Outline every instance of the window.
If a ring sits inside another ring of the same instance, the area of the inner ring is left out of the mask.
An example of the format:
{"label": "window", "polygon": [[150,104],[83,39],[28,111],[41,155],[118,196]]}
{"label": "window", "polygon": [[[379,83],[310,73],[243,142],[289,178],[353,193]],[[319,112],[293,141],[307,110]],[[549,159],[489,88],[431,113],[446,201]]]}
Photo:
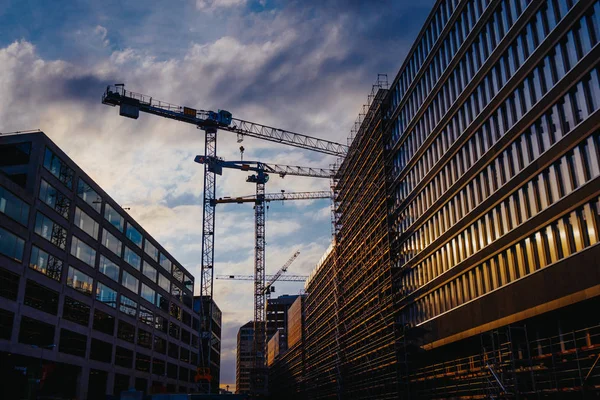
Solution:
{"label": "window", "polygon": [[23,257],[24,245],[24,240],[13,234],[1,228],[0,229],[0,254],[15,260],[16,261],[21,262]]}
{"label": "window", "polygon": [[165,368],[165,361],[157,358],[153,358],[152,364],[152,374],[159,376],[164,376],[166,371]]}
{"label": "window", "polygon": [[153,304],[154,304],[155,296],[155,291],[146,285],[142,283],[141,294],[140,292],[141,297]]}
{"label": "window", "polygon": [[168,298],[164,296],[159,293],[156,293],[156,306],[157,306],[162,310],[166,312],[170,311],[169,310],[169,302]]}
{"label": "window", "polygon": [[124,227],[124,218],[111,206],[107,203],[105,206],[105,210],[104,215],[105,219],[109,222],[120,231],[122,232]]}
{"label": "window", "polygon": [[116,308],[116,304],[117,292],[109,287],[99,282],[98,282],[96,290],[96,300],[106,304],[112,308]]}
{"label": "window", "polygon": [[159,264],[167,271],[171,271],[172,264],[170,260],[165,254],[161,253],[160,254],[160,259]]}
{"label": "window", "polygon": [[71,298],[67,296],[64,301],[63,310],[63,319],[71,321],[87,327],[89,322],[90,310],[90,306]]}
{"label": "window", "polygon": [[70,189],[72,189],[73,181],[74,171],[69,167],[57,156],[53,152],[46,148],[44,162],[44,167]]}
{"label": "window", "polygon": [[126,237],[129,239],[136,245],[140,248],[142,247],[142,240],[143,238],[141,233],[134,227],[129,223],[127,225]]}
{"label": "window", "polygon": [[171,342],[169,342],[168,345],[168,353],[169,357],[171,357],[177,359],[179,358],[179,346]]}
{"label": "window", "polygon": [[173,302],[171,302],[170,309],[170,315],[180,320],[181,320],[181,308],[178,306]]}
{"label": "window", "polygon": [[18,342],[26,344],[40,346],[49,346],[53,345],[55,329],[54,325],[48,324],[22,315],[21,321]]}
{"label": "window", "polygon": [[67,219],[69,218],[69,211],[71,202],[70,199],[61,192],[44,180],[42,178],[40,186],[39,198],[45,203],[52,208],[63,217]]}
{"label": "window", "polygon": [[66,230],[46,216],[38,212],[36,216],[35,233],[62,249],[66,249],[66,244],[67,234]]}
{"label": "window", "polygon": [[[122,367],[131,368],[133,363],[133,351],[127,349],[117,345],[115,353],[115,365],[122,366]],[[115,384],[116,387],[116,381]]]}
{"label": "window", "polygon": [[43,286],[31,280],[27,280],[26,288],[25,291],[24,304],[28,306],[53,315],[57,315],[58,309],[59,293]]}
{"label": "window", "polygon": [[95,265],[96,251],[90,246],[77,237],[73,235],[72,238],[71,250],[71,254],[88,265],[92,267]]}
{"label": "window", "polygon": [[103,230],[102,241],[102,245],[109,249],[110,250],[116,255],[121,258],[122,245],[121,241],[118,240],[115,236],[110,233],[105,229]]}
{"label": "window", "polygon": [[12,330],[14,322],[14,313],[1,309],[0,310],[0,339],[10,340],[12,335]]}
{"label": "window", "polygon": [[107,363],[112,363],[112,344],[102,341],[98,339],[93,338],[91,339],[90,354],[90,359]]}
{"label": "window", "polygon": [[164,275],[161,273],[160,272],[158,283],[160,287],[168,293],[170,290],[170,282],[169,278]]}
{"label": "window", "polygon": [[171,295],[175,298],[179,300],[181,300],[182,296],[182,289],[178,287],[174,282],[171,286]]}
{"label": "window", "polygon": [[97,309],[95,309],[94,314],[93,329],[111,336],[114,334],[115,317]]}
{"label": "window", "polygon": [[154,261],[158,261],[158,257],[159,253],[157,249],[150,241],[146,239],[144,245],[144,249],[145,253],[149,255]]}
{"label": "window", "polygon": [[172,269],[172,274],[174,278],[180,282],[183,282],[184,277],[183,273],[180,268],[173,264]]}
{"label": "window", "polygon": [[85,232],[95,240],[99,239],[98,238],[99,228],[99,224],[91,217],[83,211],[77,206],[75,210],[74,224],[79,228]]}
{"label": "window", "polygon": [[181,329],[181,341],[189,345],[190,343],[190,339],[191,337],[190,332],[184,329]]}
{"label": "window", "polygon": [[177,373],[178,369],[177,364],[167,363],[167,377],[175,379],[177,379],[178,375]]}
{"label": "window", "polygon": [[190,351],[182,347],[180,351],[180,360],[184,362],[189,363],[190,361]]}
{"label": "window", "polygon": [[[145,355],[140,353],[136,353],[136,370],[141,371],[149,372],[150,370],[151,360],[150,356]],[[144,382],[137,386],[141,389],[146,387],[146,380],[144,379],[136,378],[136,384],[138,380],[139,380]]]}
{"label": "window", "polygon": [[134,326],[130,324],[120,320],[118,323],[117,337],[120,339],[124,340],[131,343],[134,343],[135,339],[135,328]]}
{"label": "window", "polygon": [[168,331],[168,321],[166,318],[157,315],[156,317],[155,328],[160,331],[164,333],[167,333]]}
{"label": "window", "polygon": [[138,317],[141,322],[146,324],[150,326],[154,326],[154,317],[152,311],[140,305],[139,310],[139,317]]}
{"label": "window", "polygon": [[0,296],[12,300],[16,300],[18,294],[19,284],[19,275],[13,273],[3,268],[0,268]]}
{"label": "window", "polygon": [[169,335],[174,338],[179,339],[179,333],[180,329],[178,325],[176,323],[170,322],[169,325]]}
{"label": "window", "polygon": [[89,276],[78,270],[70,266],[69,265],[67,280],[67,285],[85,294],[90,295],[92,294],[93,279]]}
{"label": "window", "polygon": [[118,282],[119,278],[119,266],[114,263],[105,257],[106,256],[100,255],[99,269],[101,273],[102,273],[114,281]]}
{"label": "window", "polygon": [[137,308],[137,303],[129,298],[125,296],[121,295],[120,298],[120,305],[119,310],[124,313],[131,316],[135,317],[136,316]]}
{"label": "window", "polygon": [[159,353],[162,354],[166,354],[166,350],[167,344],[166,340],[160,337],[155,335],[154,338],[154,351]]}
{"label": "window", "polygon": [[81,357],[85,357],[86,353],[87,337],[84,335],[65,329],[61,329],[60,333],[59,352],[75,355]]}
{"label": "window", "polygon": [[127,263],[139,271],[141,266],[141,257],[132,250],[129,247],[125,246],[124,259]]}
{"label": "window", "polygon": [[93,208],[96,212],[100,213],[101,210],[102,200],[98,194],[86,183],[81,179],[79,178],[77,191],[77,195]]}
{"label": "window", "polygon": [[185,277],[184,284],[185,289],[189,291],[193,292],[194,281],[193,278],[190,277],[186,275]]}
{"label": "window", "polygon": [[32,246],[32,248],[30,260],[29,267],[51,278],[60,282],[62,274],[63,261],[54,256],[47,253],[35,246]]}
{"label": "window", "polygon": [[152,334],[149,332],[142,329],[138,329],[138,340],[137,344],[140,346],[150,349],[152,348]]}
{"label": "window", "polygon": [[137,294],[138,292],[139,283],[138,279],[126,271],[124,270],[122,274],[121,282],[122,286],[128,289]]}
{"label": "window", "polygon": [[0,212],[15,220],[21,224],[26,226],[28,221],[29,213],[29,205],[7,190],[1,187],[0,188]]}
{"label": "window", "polygon": [[184,311],[183,310],[182,316],[182,322],[188,326],[192,325],[191,324],[191,316],[188,312]]}
{"label": "window", "polygon": [[144,260],[143,267],[143,274],[147,277],[153,282],[156,283],[157,277],[157,271],[155,268],[145,261]]}

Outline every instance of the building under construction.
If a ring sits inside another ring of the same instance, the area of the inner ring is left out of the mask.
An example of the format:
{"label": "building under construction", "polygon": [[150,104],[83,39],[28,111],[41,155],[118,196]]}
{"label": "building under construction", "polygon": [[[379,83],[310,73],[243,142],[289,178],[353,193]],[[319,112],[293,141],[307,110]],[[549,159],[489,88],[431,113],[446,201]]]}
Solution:
{"label": "building under construction", "polygon": [[[600,394],[600,254],[598,247],[600,222],[600,69],[600,1],[587,0],[438,0],[389,90],[382,80],[375,86],[351,136],[349,153],[339,166],[334,186],[334,242],[308,280],[303,347],[288,357],[282,354],[271,368],[279,380],[277,396],[317,399],[471,398],[587,397]],[[304,360],[303,368],[286,366],[287,360]]]}

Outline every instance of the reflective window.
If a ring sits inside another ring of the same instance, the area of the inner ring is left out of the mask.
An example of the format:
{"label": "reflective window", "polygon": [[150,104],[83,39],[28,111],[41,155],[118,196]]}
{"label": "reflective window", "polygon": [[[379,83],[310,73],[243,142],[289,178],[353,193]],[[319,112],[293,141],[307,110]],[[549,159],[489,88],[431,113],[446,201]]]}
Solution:
{"label": "reflective window", "polygon": [[178,306],[173,302],[171,302],[170,307],[170,315],[180,320],[181,320],[181,308]]}
{"label": "reflective window", "polygon": [[156,329],[164,333],[168,333],[168,319],[163,317],[159,315],[156,316],[155,327]]}
{"label": "reflective window", "polygon": [[160,260],[159,262],[162,267],[167,271],[171,271],[172,262],[170,260],[165,254],[160,253]]}
{"label": "reflective window", "polygon": [[116,308],[117,298],[117,292],[109,287],[105,285],[100,282],[98,282],[96,290],[96,300],[106,304],[111,307]]}
{"label": "reflective window", "polygon": [[184,283],[185,289],[190,291],[193,292],[194,282],[193,278],[189,277],[191,276],[186,275],[185,278]]}
{"label": "reflective window", "polygon": [[62,275],[63,261],[54,256],[47,253],[35,246],[32,246],[32,248],[30,260],[29,267],[55,280],[60,281]]}
{"label": "reflective window", "polygon": [[141,293],[140,294],[142,298],[143,298],[154,305],[155,297],[155,291],[146,285],[142,283]]}
{"label": "reflective window", "polygon": [[78,207],[76,207],[75,212],[74,220],[74,224],[79,228],[85,232],[95,240],[97,240],[99,231],[99,223],[83,211]]}
{"label": "reflective window", "polygon": [[65,329],[61,329],[60,334],[59,348],[59,352],[75,355],[81,357],[85,357],[86,353],[87,341],[87,336]]}
{"label": "reflective window", "polygon": [[169,278],[162,274],[159,274],[159,278],[158,283],[161,288],[168,292],[170,292],[170,282]]}
{"label": "reflective window", "polygon": [[0,309],[0,339],[6,340],[10,340],[12,335],[12,331],[14,322],[14,313],[6,310]]}
{"label": "reflective window", "polygon": [[66,247],[67,231],[61,226],[53,221],[49,218],[42,214],[38,212],[36,216],[35,233],[39,235],[45,239],[49,241],[58,247],[64,250]]}
{"label": "reflective window", "polygon": [[26,288],[25,291],[24,304],[28,306],[53,315],[57,315],[58,309],[59,293],[31,280],[27,280]]}
{"label": "reflective window", "polygon": [[120,240],[119,240],[113,235],[104,228],[102,236],[102,245],[110,250],[119,257],[121,257],[122,248],[122,244]]}
{"label": "reflective window", "polygon": [[129,239],[140,248],[142,247],[142,240],[143,238],[141,233],[134,227],[129,223],[127,225],[126,237]]}
{"label": "reflective window", "polygon": [[174,278],[180,282],[183,282],[184,278],[183,271],[182,273],[181,269],[174,264],[173,263],[172,270],[172,274]]}
{"label": "reflective window", "polygon": [[115,317],[97,309],[96,308],[94,312],[93,329],[94,329],[112,336],[114,333]]}
{"label": "reflective window", "polygon": [[137,302],[136,302],[129,298],[125,296],[121,295],[120,298],[120,305],[119,310],[124,313],[131,316],[135,317],[137,310]]}
{"label": "reflective window", "polygon": [[69,167],[57,156],[47,148],[46,149],[44,161],[44,167],[70,189],[72,189],[73,181],[74,171]]}
{"label": "reflective window", "polygon": [[15,220],[23,225],[27,225],[29,213],[30,206],[7,190],[1,187],[0,188],[0,212]]}
{"label": "reflective window", "polygon": [[174,338],[179,339],[179,336],[180,328],[176,323],[170,322],[169,325],[169,335]]}
{"label": "reflective window", "polygon": [[164,296],[159,293],[156,293],[156,306],[157,306],[162,310],[166,312],[170,311],[169,310],[169,302],[168,298]]}
{"label": "reflective window", "polygon": [[149,255],[154,261],[158,261],[159,254],[158,250],[150,241],[146,239],[144,243],[144,249],[145,253]]}
{"label": "reflective window", "polygon": [[111,261],[107,258],[101,254],[100,258],[99,267],[100,272],[117,282],[118,282],[119,278],[119,266]]}
{"label": "reflective window", "polygon": [[124,227],[124,218],[111,206],[107,203],[105,206],[105,210],[104,215],[105,219],[108,221],[120,231],[122,232]]}
{"label": "reflective window", "polygon": [[63,310],[63,319],[65,319],[79,324],[83,326],[87,326],[89,322],[90,312],[90,306],[71,298],[66,296],[64,301]]}
{"label": "reflective window", "polygon": [[69,218],[69,211],[71,202],[69,198],[64,195],[64,194],[42,179],[40,186],[39,198],[45,203],[51,207],[56,211],[62,216],[67,219]]}
{"label": "reflective window", "polygon": [[69,265],[67,280],[67,285],[85,294],[90,295],[92,294],[93,279],[89,276],[78,270],[70,266]]}
{"label": "reflective window", "polygon": [[147,262],[145,261],[144,260],[143,267],[143,274],[151,280],[151,281],[156,283],[157,277],[157,270]]}
{"label": "reflective window", "polygon": [[91,247],[77,237],[73,235],[72,237],[71,254],[87,264],[92,267],[95,265],[96,251]]}
{"label": "reflective window", "polygon": [[[136,370],[145,372],[149,372],[150,370],[151,361],[151,357],[140,353],[136,353],[136,362],[135,366]],[[146,380],[141,378],[136,378],[136,382],[140,379],[143,383],[140,385],[146,387]]]}
{"label": "reflective window", "polygon": [[140,270],[141,262],[141,257],[127,246],[125,246],[125,249],[123,258],[126,262],[137,270],[139,271]]}
{"label": "reflective window", "polygon": [[102,204],[102,200],[100,196],[86,183],[81,179],[79,179],[78,184],[77,192],[78,196],[82,199],[93,208],[96,212],[100,213]]}
{"label": "reflective window", "polygon": [[154,318],[153,314],[151,310],[140,305],[139,310],[139,315],[138,317],[141,322],[151,326],[155,325],[154,324]]}
{"label": "reflective window", "polygon": [[128,289],[137,294],[139,285],[139,280],[132,275],[126,271],[124,270],[122,274],[121,282],[122,286],[123,286]]}
{"label": "reflective window", "polygon": [[23,258],[24,244],[25,244],[24,240],[0,227],[0,254],[13,259],[19,262],[21,262]]}
{"label": "reflective window", "polygon": [[177,359],[179,358],[179,346],[171,342],[169,342],[168,345],[168,353],[169,357],[171,357]]}

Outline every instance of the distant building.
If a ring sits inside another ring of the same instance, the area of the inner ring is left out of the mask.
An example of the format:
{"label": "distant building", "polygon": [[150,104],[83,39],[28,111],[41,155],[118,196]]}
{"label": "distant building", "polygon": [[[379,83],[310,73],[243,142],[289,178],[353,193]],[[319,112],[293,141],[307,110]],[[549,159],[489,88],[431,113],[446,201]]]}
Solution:
{"label": "distant building", "polygon": [[254,361],[253,356],[254,326],[254,321],[249,321],[240,328],[238,332],[237,339],[236,372],[236,394],[245,394],[250,393],[250,389],[251,381],[250,376]]}
{"label": "distant building", "polygon": [[278,341],[279,345],[279,352],[283,353],[287,348],[288,310],[290,307],[298,297],[298,295],[283,295],[276,298],[267,300],[267,311],[266,315],[267,323],[267,342],[278,332],[280,333],[280,337]]}
{"label": "distant building", "polygon": [[34,392],[38,397],[100,399],[133,387],[146,393],[164,391],[188,393],[194,391],[193,379],[199,352],[199,320],[192,309],[194,277],[177,261],[42,132],[0,136],[0,397],[7,399],[23,398]]}
{"label": "distant building", "polygon": [[[222,312],[213,300],[203,296],[194,296],[194,311],[200,316],[202,315],[200,307],[203,306],[203,314],[208,318],[212,318],[212,330],[210,340],[201,340],[201,347],[200,357],[204,356],[205,361],[210,358],[210,366],[212,378],[211,385],[211,392],[219,394],[220,380],[221,344],[222,320]],[[205,321],[201,321],[199,334],[206,329]],[[200,366],[204,366],[209,364],[200,360]]]}

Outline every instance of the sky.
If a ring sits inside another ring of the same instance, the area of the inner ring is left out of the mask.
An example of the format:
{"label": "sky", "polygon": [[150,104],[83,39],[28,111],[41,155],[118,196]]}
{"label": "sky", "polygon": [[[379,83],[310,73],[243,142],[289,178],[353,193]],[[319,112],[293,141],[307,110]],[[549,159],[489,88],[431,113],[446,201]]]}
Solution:
{"label": "sky", "polygon": [[[200,268],[203,167],[193,162],[194,155],[204,154],[204,134],[192,125],[148,115],[132,120],[120,117],[117,109],[101,104],[101,96],[108,84],[125,83],[126,88],[168,102],[200,109],[227,109],[237,118],[339,142],[345,143],[378,73],[386,73],[391,83],[432,7],[435,0],[176,0],[170,1],[142,0],[0,0],[0,133],[40,128],[143,226],[159,242],[199,280]],[[301,254],[288,270],[290,274],[308,275],[329,245],[331,237],[329,200],[271,202],[266,215],[266,273],[275,273],[297,249]],[[218,205],[216,221],[215,274],[253,274],[254,222],[252,205]],[[252,319],[252,282],[215,280],[214,298],[223,313],[221,382],[235,388],[236,333],[240,326]],[[253,138],[244,139],[244,159],[291,165],[327,167],[334,161],[333,157]],[[328,190],[329,182],[325,179],[271,176],[266,192]],[[217,180],[217,197],[254,194],[254,185],[245,182],[247,173],[226,170]],[[231,132],[219,132],[217,154],[227,160],[240,160],[239,144]],[[277,283],[275,295],[298,294],[303,288],[302,283]]]}

